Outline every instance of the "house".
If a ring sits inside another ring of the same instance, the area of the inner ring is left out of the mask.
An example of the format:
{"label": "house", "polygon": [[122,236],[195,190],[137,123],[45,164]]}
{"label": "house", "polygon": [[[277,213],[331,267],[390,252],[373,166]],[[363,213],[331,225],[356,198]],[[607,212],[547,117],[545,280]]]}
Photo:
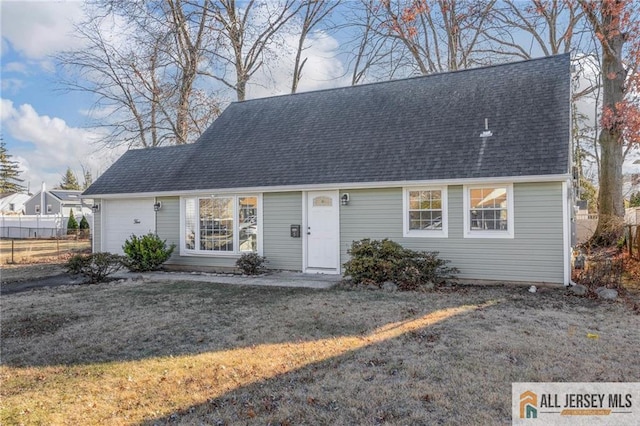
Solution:
{"label": "house", "polygon": [[23,193],[2,193],[0,196],[0,215],[20,215],[24,214],[24,208],[25,202],[31,198],[31,195]]}
{"label": "house", "polygon": [[68,218],[72,209],[75,216],[87,215],[91,213],[91,200],[81,198],[82,191],[76,190],[66,190],[56,189],[47,191],[43,182],[41,191],[32,196],[25,204],[25,213],[28,215],[38,215],[42,216],[49,215],[61,215]]}
{"label": "house", "polygon": [[570,59],[566,54],[528,61],[370,84],[232,103],[194,144],[128,151],[83,193],[96,201],[94,251],[121,252],[125,238],[151,231],[178,247],[167,265],[176,269],[229,269],[243,252],[254,251],[267,257],[270,268],[310,272],[338,274],[348,258],[347,251],[354,240],[390,238],[412,249],[437,251],[459,269],[462,279],[515,282],[570,283],[571,216],[573,209],[571,172]]}

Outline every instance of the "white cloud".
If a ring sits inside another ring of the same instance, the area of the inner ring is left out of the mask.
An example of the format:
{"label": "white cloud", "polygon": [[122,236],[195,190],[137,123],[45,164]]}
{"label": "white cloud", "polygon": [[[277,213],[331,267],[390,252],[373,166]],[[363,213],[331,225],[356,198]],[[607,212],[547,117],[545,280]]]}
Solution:
{"label": "white cloud", "polygon": [[16,50],[28,58],[35,59],[42,59],[51,54],[68,48],[80,46],[82,41],[73,37],[72,33],[74,21],[81,19],[83,15],[82,7],[83,3],[78,1],[72,2],[31,2],[3,1],[1,4],[2,48],[3,55],[7,50],[7,41]]}
{"label": "white cloud", "polygon": [[96,142],[100,135],[94,130],[71,127],[62,119],[39,114],[31,105],[25,104],[15,107],[12,101],[7,99],[1,99],[0,117],[5,134],[23,143],[14,145],[11,149],[11,153],[21,164],[23,172],[22,178],[30,182],[32,188],[43,181],[51,188],[58,184],[67,167],[71,167],[77,174],[81,174],[81,164],[89,168],[95,177],[106,170],[123,150],[101,150]]}
{"label": "white cloud", "polygon": [[98,120],[106,118],[111,116],[117,112],[117,105],[108,105],[106,106],[93,106],[90,108],[83,108],[78,110],[79,114],[88,117],[93,120]]}
{"label": "white cloud", "polygon": [[0,122],[3,122],[8,119],[14,114],[15,110],[13,107],[13,102],[10,100],[2,98],[0,98]]}
{"label": "white cloud", "polygon": [[2,71],[5,72],[26,73],[27,71],[27,65],[21,62],[10,62],[8,63],[2,67]]}
{"label": "white cloud", "polygon": [[[0,49],[0,56],[5,55],[3,54],[9,50],[9,46],[7,41],[6,41],[4,37],[1,38]],[[2,4],[0,4],[0,11],[2,7]]]}
{"label": "white cloud", "polygon": [[305,41],[305,49],[302,54],[302,57],[307,59],[302,71],[302,77],[299,86],[299,91],[315,90],[332,87],[343,86],[350,84],[348,78],[344,77],[345,73],[344,65],[336,56],[340,46],[338,41],[334,38],[323,32],[315,32]]}
{"label": "white cloud", "polygon": [[[322,31],[316,31],[307,36],[301,58],[306,60],[297,92],[301,92],[349,85],[348,77],[346,79],[344,65],[338,57],[339,43],[335,38]],[[270,56],[261,70],[255,74],[249,82],[248,98],[255,98],[290,93],[293,73],[293,67],[298,40],[298,31],[292,30],[279,41],[277,52]]]}
{"label": "white cloud", "polygon": [[21,90],[21,89],[25,87],[25,83],[23,80],[11,78],[2,78],[1,84],[2,92],[6,94],[14,94]]}

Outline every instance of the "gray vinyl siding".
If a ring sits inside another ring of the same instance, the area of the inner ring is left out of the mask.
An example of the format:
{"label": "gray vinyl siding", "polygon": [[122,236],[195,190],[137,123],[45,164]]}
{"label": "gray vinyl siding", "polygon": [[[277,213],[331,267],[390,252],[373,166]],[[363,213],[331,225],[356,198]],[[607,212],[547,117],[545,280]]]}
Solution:
{"label": "gray vinyl siding", "polygon": [[[102,224],[102,211],[93,211],[93,220],[90,224],[92,227],[91,231],[92,235],[92,252],[101,252]],[[93,201],[97,204],[102,204],[102,200],[97,199]]]}
{"label": "gray vinyl siding", "polygon": [[156,214],[156,232],[160,238],[166,240],[167,245],[173,244],[177,245],[172,256],[168,262],[172,262],[179,256],[180,240],[180,201],[179,197],[157,197],[156,200],[162,202],[162,207]]}
{"label": "gray vinyl siding", "polygon": [[263,254],[268,259],[268,268],[301,271],[302,269],[302,238],[291,238],[290,233],[290,225],[302,225],[302,192],[285,192],[283,193],[264,193],[263,198]]}
{"label": "gray vinyl siding", "polygon": [[341,264],[348,260],[347,250],[353,241],[368,237],[376,239],[389,238],[397,241],[407,248],[440,252],[440,256],[451,261],[451,265],[460,268],[459,278],[467,279],[563,283],[564,272],[563,263],[563,239],[562,186],[560,182],[514,184],[514,219],[514,239],[471,239],[463,237],[463,186],[448,186],[448,238],[404,238],[402,226],[402,188],[359,190],[343,190],[350,193],[351,199],[349,205],[341,207]]}
{"label": "gray vinyl siding", "polygon": [[[36,205],[41,205],[41,193],[37,194],[25,203],[25,215],[34,215],[38,214],[51,215],[59,214],[61,210],[60,200],[54,197],[50,193],[45,192],[45,199],[44,204],[41,208],[41,213],[36,213]],[[51,212],[47,212],[47,205],[53,206]]]}

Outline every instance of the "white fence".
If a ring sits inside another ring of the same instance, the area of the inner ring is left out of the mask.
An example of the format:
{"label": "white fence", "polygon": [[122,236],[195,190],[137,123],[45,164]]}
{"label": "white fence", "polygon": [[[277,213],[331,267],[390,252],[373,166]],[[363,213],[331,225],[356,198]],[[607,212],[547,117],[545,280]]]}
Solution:
{"label": "white fence", "polygon": [[629,225],[640,225],[640,207],[633,207],[631,208],[627,208],[625,211],[625,223]]}
{"label": "white fence", "polygon": [[[43,238],[60,237],[67,234],[67,228],[68,218],[61,215],[24,215],[20,216],[0,216],[0,238]],[[80,215],[75,217],[79,223],[83,215]],[[91,225],[91,216],[86,218]]]}

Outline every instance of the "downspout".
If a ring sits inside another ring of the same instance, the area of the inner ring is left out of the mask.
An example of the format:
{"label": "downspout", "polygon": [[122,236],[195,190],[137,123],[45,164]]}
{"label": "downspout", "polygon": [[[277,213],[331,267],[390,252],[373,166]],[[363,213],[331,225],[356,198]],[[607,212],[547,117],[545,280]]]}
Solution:
{"label": "downspout", "polygon": [[568,286],[572,285],[571,280],[571,268],[572,246],[571,238],[572,216],[571,212],[572,208],[572,200],[573,198],[571,194],[572,190],[570,183],[572,182],[569,180],[562,183],[562,205],[563,227],[563,277],[563,285]]}

